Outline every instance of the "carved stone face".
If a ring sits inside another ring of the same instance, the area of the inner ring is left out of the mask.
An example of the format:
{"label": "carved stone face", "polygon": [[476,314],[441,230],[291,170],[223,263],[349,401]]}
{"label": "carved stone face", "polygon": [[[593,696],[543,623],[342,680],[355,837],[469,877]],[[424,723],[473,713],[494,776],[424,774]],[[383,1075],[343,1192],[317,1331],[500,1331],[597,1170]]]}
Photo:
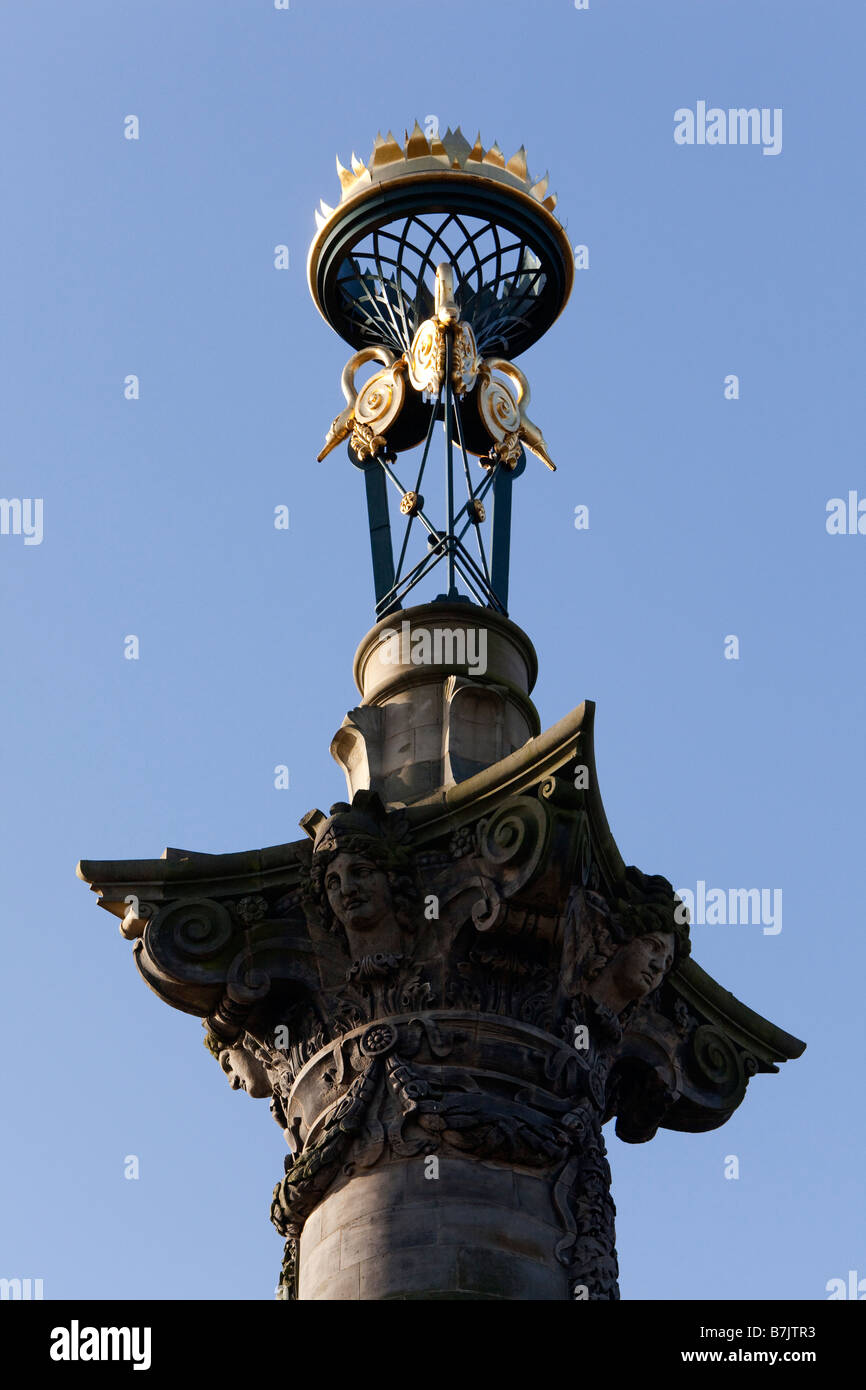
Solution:
{"label": "carved stone face", "polygon": [[620,949],[599,977],[592,992],[595,997],[619,1015],[628,1004],[643,998],[657,988],[673,964],[675,945],[673,933],[651,933],[636,937]]}
{"label": "carved stone face", "polygon": [[331,911],[345,929],[353,958],[377,951],[399,951],[401,933],[395,917],[390,883],[386,870],[362,854],[342,851],[328,864],[324,877],[324,886]]}
{"label": "carved stone face", "polygon": [[232,1090],[243,1089],[253,1098],[263,1098],[271,1095],[273,1088],[265,1068],[240,1045],[221,1050],[219,1057],[221,1067],[230,1080]]}
{"label": "carved stone face", "polygon": [[370,860],[356,854],[339,853],[327,868],[324,882],[329,905],[335,916],[348,929],[359,931],[370,930],[392,911],[391,891],[386,872]]}

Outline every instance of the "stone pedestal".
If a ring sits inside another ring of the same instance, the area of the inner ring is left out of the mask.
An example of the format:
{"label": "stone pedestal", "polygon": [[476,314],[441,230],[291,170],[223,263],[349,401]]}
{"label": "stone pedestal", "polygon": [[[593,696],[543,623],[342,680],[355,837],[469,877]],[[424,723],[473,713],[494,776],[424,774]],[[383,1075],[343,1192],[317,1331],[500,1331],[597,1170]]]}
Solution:
{"label": "stone pedestal", "polygon": [[472,604],[430,603],[396,613],[378,623],[360,643],[354,662],[354,678],[363,698],[360,706],[349,712],[332,743],[331,752],[345,772],[350,798],[358,789],[375,789],[387,804],[406,804],[476,774],[525,745],[540,729],[538,715],[529,697],[537,676],[537,658],[530,639],[511,620]]}

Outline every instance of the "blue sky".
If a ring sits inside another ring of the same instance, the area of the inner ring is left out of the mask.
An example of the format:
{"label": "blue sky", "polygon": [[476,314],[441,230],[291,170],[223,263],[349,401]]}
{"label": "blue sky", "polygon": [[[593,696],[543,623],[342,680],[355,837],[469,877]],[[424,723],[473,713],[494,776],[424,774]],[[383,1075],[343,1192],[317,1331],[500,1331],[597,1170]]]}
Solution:
{"label": "blue sky", "polygon": [[[3,318],[0,351],[3,497],[44,499],[43,543],[0,534],[0,628],[5,661],[2,914],[6,1054],[0,1276],[44,1278],[45,1297],[271,1298],[282,1251],[267,1210],[285,1150],[265,1104],[234,1093],[202,1046],[198,1021],[165,1008],[138,980],[128,946],[73,871],[78,858],[158,857],[165,844],[219,853],[299,838],[298,817],[345,794],[327,744],[355,699],[351,658],[374,613],[361,484],[341,449],[317,466],[348,350],[316,314],[303,269],[318,200],[337,201],[334,155],[368,154],[375,133],[433,115],[548,169],[570,239],[591,252],[563,318],[521,361],[558,473],[530,460],[515,497],[510,614],[533,638],[542,668],[534,698],[545,728],[585,698],[597,700],[597,761],[608,818],[625,860],[676,884],[783,888],[783,928],[694,926],[694,957],[744,1002],[809,1043],[802,1059],[752,1082],[745,1103],[722,1130],[626,1146],[609,1134],[624,1298],[824,1298],[827,1280],[866,1270],[862,1217],[863,1079],[864,536],[828,536],[827,501],[866,488],[863,453],[862,8],[761,0],[592,3],[585,13],[566,0],[425,6],[258,0],[50,0],[5,8],[0,23],[0,137],[7,201],[0,230]],[[698,103],[782,108],[783,150],[675,144],[674,111]],[[274,270],[273,247],[290,246],[290,270]],[[125,635],[140,637],[140,660],[124,660]],[[140,400],[124,400],[124,377],[140,377]],[[140,117],[140,140],[123,139],[126,115]],[[287,533],[271,524],[277,504],[291,509]],[[139,1156],[140,1180],[123,1179],[127,1154]],[[278,763],[290,767],[290,789],[273,788]],[[573,527],[578,504],[590,507],[589,531]],[[724,378],[739,376],[740,399],[725,400]],[[739,636],[740,660],[724,659],[727,635]],[[739,1156],[740,1179],[723,1178],[729,1154]]]}

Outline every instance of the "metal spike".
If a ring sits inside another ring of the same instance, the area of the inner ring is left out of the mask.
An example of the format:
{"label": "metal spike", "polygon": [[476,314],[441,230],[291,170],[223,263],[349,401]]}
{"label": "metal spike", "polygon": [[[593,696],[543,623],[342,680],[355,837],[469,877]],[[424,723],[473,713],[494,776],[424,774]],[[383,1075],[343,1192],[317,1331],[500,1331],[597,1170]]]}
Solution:
{"label": "metal spike", "polygon": [[430,155],[430,147],[424,132],[416,119],[411,134],[406,133],[405,148],[406,157],[410,159]]}
{"label": "metal spike", "polygon": [[389,131],[387,137],[383,140],[380,134],[375,138],[373,155],[370,164],[371,171],[397,161],[404,161],[404,151],[394,138],[393,133]]}
{"label": "metal spike", "polygon": [[523,181],[527,180],[528,174],[526,154],[524,145],[520,148],[508,162],[506,168],[517,177]]}
{"label": "metal spike", "polygon": [[452,166],[460,169],[464,166],[467,156],[471,153],[471,148],[458,126],[456,130],[452,132],[450,126],[443,137],[443,143]]}
{"label": "metal spike", "polygon": [[355,175],[342,165],[338,156],[336,162],[337,171],[344,194],[355,182]]}
{"label": "metal spike", "polygon": [[352,170],[356,177],[360,176],[365,170],[367,166],[357,158],[353,151],[351,158],[351,164]]}
{"label": "metal spike", "polygon": [[497,142],[495,142],[483,157],[483,162],[490,164],[501,169],[505,169],[505,160]]}
{"label": "metal spike", "polygon": [[480,131],[477,136],[476,141],[466,159],[466,163],[473,162],[483,162],[484,152],[480,134]]}
{"label": "metal spike", "polygon": [[327,204],[323,199],[320,199],[320,207],[322,214],[326,219],[332,215],[335,210]]}
{"label": "metal spike", "polygon": [[544,176],[536,183],[531,187],[530,191],[531,195],[541,202],[545,196],[549,181],[549,174],[547,171]]}

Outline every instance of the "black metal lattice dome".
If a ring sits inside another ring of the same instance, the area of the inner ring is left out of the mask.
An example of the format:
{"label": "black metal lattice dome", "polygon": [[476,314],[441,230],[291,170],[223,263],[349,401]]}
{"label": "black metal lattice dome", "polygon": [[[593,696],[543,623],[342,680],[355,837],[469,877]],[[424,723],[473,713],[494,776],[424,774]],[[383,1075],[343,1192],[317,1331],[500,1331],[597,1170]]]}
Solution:
{"label": "black metal lattice dome", "polygon": [[416,329],[433,311],[436,266],[445,261],[453,267],[455,296],[463,318],[473,325],[479,352],[514,357],[537,341],[559,314],[569,295],[573,276],[573,256],[562,228],[546,210],[526,195],[488,181],[453,174],[444,178],[427,174],[380,187],[341,208],[312,245],[309,282],[315,299],[328,323],[355,348],[384,344],[400,354],[409,348]]}

